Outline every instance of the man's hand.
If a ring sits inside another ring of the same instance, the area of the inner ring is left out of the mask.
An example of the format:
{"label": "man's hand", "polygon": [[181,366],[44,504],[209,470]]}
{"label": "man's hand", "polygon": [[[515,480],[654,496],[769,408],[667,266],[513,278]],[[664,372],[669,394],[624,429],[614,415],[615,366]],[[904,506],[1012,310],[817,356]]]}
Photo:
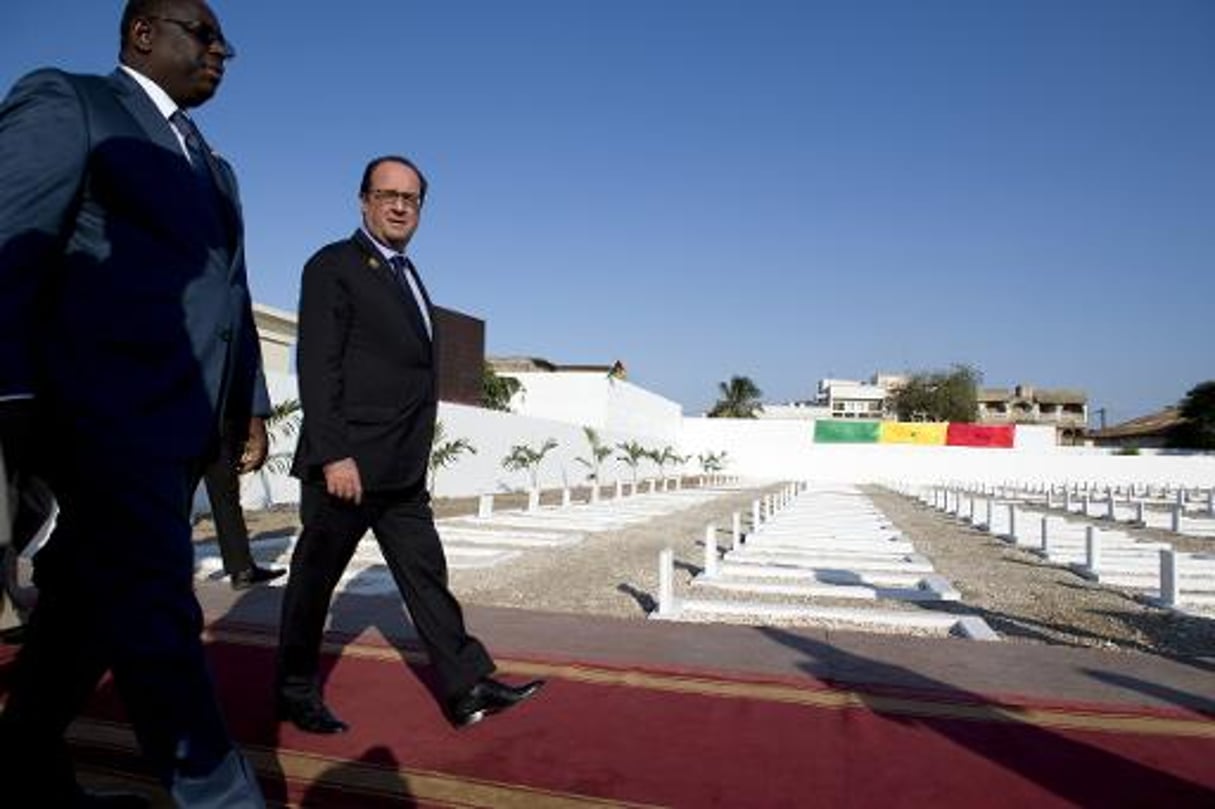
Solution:
{"label": "man's hand", "polygon": [[354,458],[346,458],[323,465],[323,469],[328,493],[336,498],[351,502],[357,505],[361,503],[363,493],[360,474]]}
{"label": "man's hand", "polygon": [[264,419],[254,415],[250,420],[248,433],[237,468],[239,474],[243,474],[260,469],[266,460],[268,452],[268,438]]}

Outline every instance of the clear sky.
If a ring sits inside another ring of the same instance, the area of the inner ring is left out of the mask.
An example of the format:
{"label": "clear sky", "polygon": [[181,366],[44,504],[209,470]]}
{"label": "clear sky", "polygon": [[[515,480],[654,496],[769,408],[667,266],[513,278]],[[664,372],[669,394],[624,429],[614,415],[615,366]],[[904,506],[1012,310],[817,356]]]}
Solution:
{"label": "clear sky", "polygon": [[[301,265],[319,245],[347,236],[357,225],[356,185],[367,158],[384,152],[412,155],[429,176],[432,193],[411,249],[436,302],[486,320],[488,353],[539,356],[560,363],[626,363],[632,381],[700,413],[715,400],[717,383],[737,374],[752,377],[770,403],[811,397],[819,377],[866,378],[875,371],[936,370],[961,361],[978,367],[987,386],[1076,387],[1114,423],[1174,402],[1215,371],[1215,4],[1209,0],[472,0],[215,1],[212,5],[239,52],[217,97],[196,116],[208,140],[235,165],[242,184],[254,299],[294,311]],[[0,13],[0,85],[42,65],[105,73],[115,65],[121,0],[6,0]]]}

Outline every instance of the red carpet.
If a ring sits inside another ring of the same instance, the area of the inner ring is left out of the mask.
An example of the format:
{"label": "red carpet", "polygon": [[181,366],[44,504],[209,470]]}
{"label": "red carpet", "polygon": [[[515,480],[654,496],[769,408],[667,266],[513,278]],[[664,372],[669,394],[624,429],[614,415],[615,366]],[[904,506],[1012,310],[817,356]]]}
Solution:
{"label": "red carpet", "polygon": [[[259,770],[269,799],[302,806],[475,806],[512,807],[655,805],[688,807],[869,806],[1215,806],[1215,720],[1183,710],[1116,712],[1094,706],[996,704],[980,700],[831,688],[808,678],[763,680],[646,668],[587,667],[515,660],[500,661],[503,677],[513,681],[544,675],[550,683],[534,701],[467,731],[450,729],[428,689],[402,662],[401,652],[376,643],[351,645],[334,661],[326,698],[353,731],[336,737],[314,737],[274,722],[269,698],[273,650],[266,636],[226,630],[210,645],[215,674],[231,727]],[[104,685],[72,737],[81,759],[94,767],[134,769],[130,737],[113,694]]]}

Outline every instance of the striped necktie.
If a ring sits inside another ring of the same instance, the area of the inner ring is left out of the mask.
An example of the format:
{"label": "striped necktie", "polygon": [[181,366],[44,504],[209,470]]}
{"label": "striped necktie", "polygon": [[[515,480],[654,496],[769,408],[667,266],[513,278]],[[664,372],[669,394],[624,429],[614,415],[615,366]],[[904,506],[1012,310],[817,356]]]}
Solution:
{"label": "striped necktie", "polygon": [[170,122],[181,136],[185,144],[191,166],[200,182],[210,186],[214,186],[214,179],[209,163],[206,145],[199,131],[193,122],[185,112],[179,109],[170,116]]}

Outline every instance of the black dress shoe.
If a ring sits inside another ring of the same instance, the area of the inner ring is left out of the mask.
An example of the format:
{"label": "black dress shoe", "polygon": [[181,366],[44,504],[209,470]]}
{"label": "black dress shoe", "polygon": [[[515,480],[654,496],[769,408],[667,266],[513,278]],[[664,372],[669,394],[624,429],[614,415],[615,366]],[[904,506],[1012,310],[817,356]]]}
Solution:
{"label": "black dress shoe", "polygon": [[544,684],[543,680],[533,681],[519,687],[513,687],[489,678],[483,678],[464,694],[450,700],[448,704],[448,716],[453,725],[463,728],[479,722],[490,715],[499,713],[533,696]]}
{"label": "black dress shoe", "polygon": [[346,732],[349,726],[332,714],[319,696],[308,699],[288,698],[279,696],[277,706],[278,719],[289,721],[302,731],[309,733],[322,735]]}
{"label": "black dress shoe", "polygon": [[231,574],[229,581],[233,590],[245,590],[255,585],[271,581],[285,575],[286,569],[263,568],[255,565],[247,569]]}

